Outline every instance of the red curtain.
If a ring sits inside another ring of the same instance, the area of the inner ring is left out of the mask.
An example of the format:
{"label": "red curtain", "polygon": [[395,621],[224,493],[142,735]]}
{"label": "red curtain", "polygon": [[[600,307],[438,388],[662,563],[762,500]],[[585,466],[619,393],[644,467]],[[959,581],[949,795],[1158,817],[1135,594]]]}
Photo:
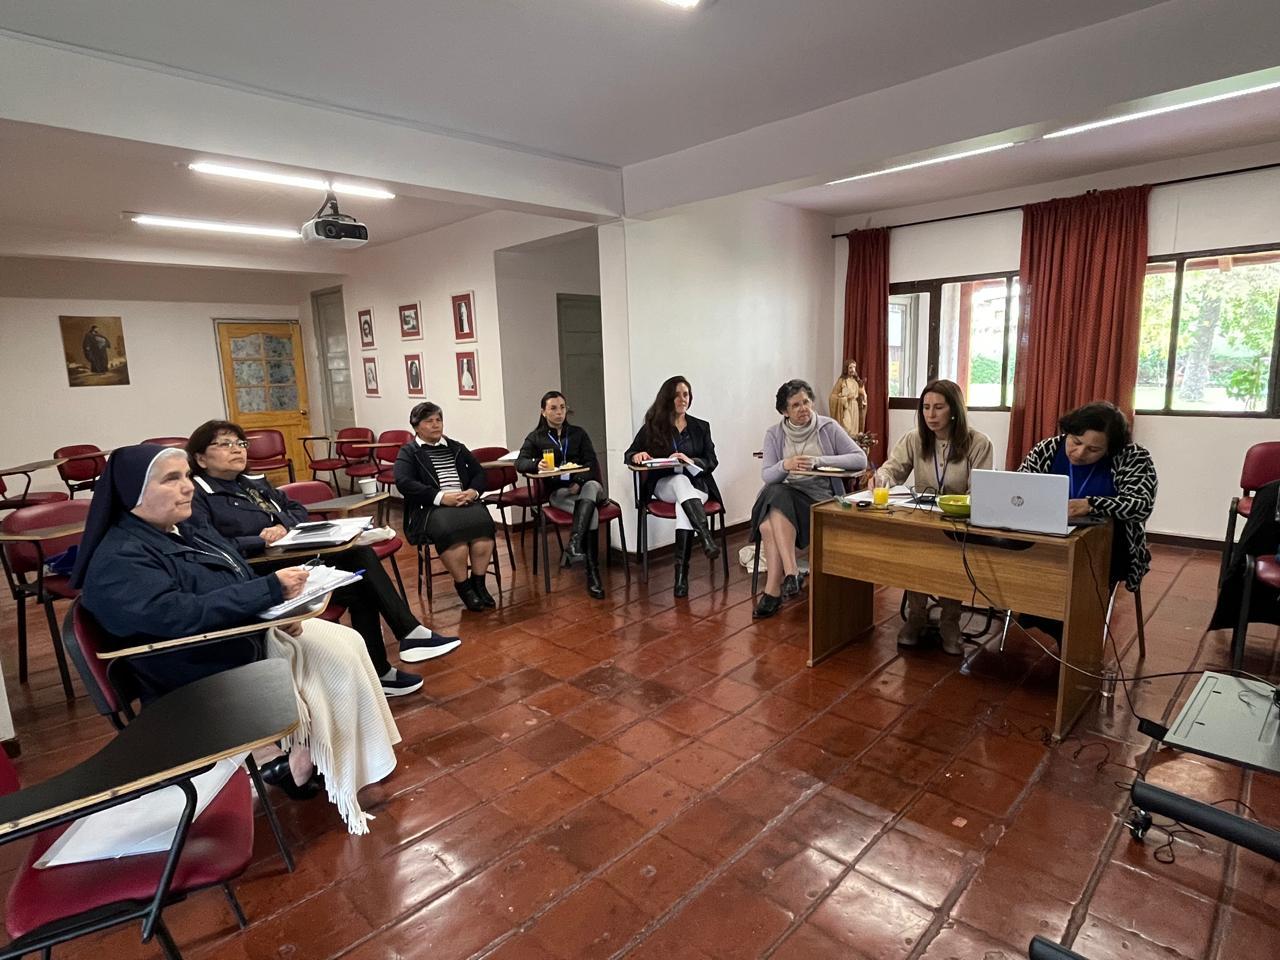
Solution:
{"label": "red curtain", "polygon": [[1057,432],[1057,421],[1063,412],[1094,400],[1110,400],[1132,417],[1137,370],[1143,283],[1147,256],[1148,186],[1137,186],[1024,206],[1020,269],[1021,301],[1006,468],[1015,470],[1033,443]]}
{"label": "red curtain", "polygon": [[855,359],[864,380],[868,398],[865,431],[875,434],[879,447],[873,459],[881,461],[887,452],[888,396],[887,386],[888,362],[889,235],[887,227],[848,233],[849,253],[846,279],[843,359]]}

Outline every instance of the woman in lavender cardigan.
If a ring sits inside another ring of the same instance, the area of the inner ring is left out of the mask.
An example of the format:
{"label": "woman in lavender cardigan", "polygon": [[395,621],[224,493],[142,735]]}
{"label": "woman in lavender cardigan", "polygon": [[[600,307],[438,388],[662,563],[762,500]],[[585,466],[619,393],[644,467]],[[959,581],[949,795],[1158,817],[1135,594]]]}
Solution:
{"label": "woman in lavender cardigan", "polygon": [[762,477],[765,483],[752,510],[751,540],[762,539],[767,571],[766,585],[753,614],[758,618],[773,616],[785,601],[800,594],[796,551],[807,548],[810,535],[810,508],[813,503],[844,493],[841,479],[797,475],[796,471],[811,470],[820,466],[851,470],[867,468],[867,456],[834,419],[816,414],[813,408],[816,393],[804,380],[790,380],[777,390],[775,407],[785,418],[765,432]]}

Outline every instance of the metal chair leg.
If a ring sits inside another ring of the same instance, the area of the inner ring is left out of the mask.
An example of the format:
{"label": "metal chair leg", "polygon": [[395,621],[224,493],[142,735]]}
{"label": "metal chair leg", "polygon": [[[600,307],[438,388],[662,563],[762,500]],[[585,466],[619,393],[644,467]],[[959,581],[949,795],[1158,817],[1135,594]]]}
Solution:
{"label": "metal chair leg", "polygon": [[626,583],[630,586],[629,556],[625,531],[625,526],[621,516],[618,517],[618,526],[620,537],[620,541],[624,564],[624,572]]}
{"label": "metal chair leg", "polygon": [[1246,643],[1253,583],[1256,571],[1256,557],[1248,556],[1246,560],[1245,575],[1242,592],[1239,618],[1232,639],[1232,668],[1236,671],[1242,670]]}
{"label": "metal chair leg", "polygon": [[508,522],[506,512],[506,507],[500,505],[498,509],[502,521],[505,541],[510,563],[514,571],[516,566]]}
{"label": "metal chair leg", "polygon": [[754,596],[758,591],[758,578],[762,539],[755,541],[752,571],[752,585],[751,589]]}
{"label": "metal chair leg", "polygon": [[62,644],[59,630],[51,599],[43,604],[46,612],[60,676],[66,699],[71,702],[76,698],[69,674],[65,651]]}
{"label": "metal chair leg", "polygon": [[271,806],[265,785],[261,778],[260,770],[251,753],[246,758],[245,764],[262,805],[269,826],[288,872],[294,872],[295,865],[286,839],[273,807]]}
{"label": "metal chair leg", "polygon": [[1146,653],[1145,634],[1144,617],[1142,605],[1141,589],[1140,585],[1138,590],[1134,592],[1134,597],[1137,625],[1137,635],[1139,647],[1139,654],[1140,658],[1145,659]]}
{"label": "metal chair leg", "polygon": [[183,960],[182,955],[162,919],[157,919],[155,927],[155,938],[159,941],[165,960]]}
{"label": "metal chair leg", "polygon": [[638,528],[637,532],[638,546],[641,556],[642,573],[641,582],[647,584],[649,579],[649,565],[647,519],[645,512],[641,508],[638,512]]}
{"label": "metal chair leg", "polygon": [[725,514],[721,511],[719,525],[720,533],[722,568],[726,586],[727,585],[729,576],[729,566],[727,542],[727,535],[725,523]]}
{"label": "metal chair leg", "polygon": [[248,921],[239,902],[229,884],[224,882],[220,885],[236,920],[238,927],[242,930],[248,927]]}
{"label": "metal chair leg", "polygon": [[407,591],[405,586],[394,555],[389,557],[391,570],[397,585],[398,591],[405,602],[408,603]]}
{"label": "metal chair leg", "polygon": [[19,666],[18,673],[20,683],[26,683],[28,678],[28,663],[26,609],[26,594],[20,594],[16,601],[16,610],[18,641]]}

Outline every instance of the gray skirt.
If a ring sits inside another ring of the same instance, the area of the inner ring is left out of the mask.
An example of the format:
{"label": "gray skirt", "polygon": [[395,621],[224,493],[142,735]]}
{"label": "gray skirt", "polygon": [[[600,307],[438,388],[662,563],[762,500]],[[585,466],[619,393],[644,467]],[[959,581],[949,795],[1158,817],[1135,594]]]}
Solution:
{"label": "gray skirt", "polygon": [[441,552],[457,544],[467,544],[477,540],[494,539],[495,527],[487,508],[479,503],[472,503],[462,507],[451,507],[439,506],[430,511],[426,524],[427,535],[437,551]]}
{"label": "gray skirt", "polygon": [[780,482],[765,485],[760,492],[752,509],[750,539],[753,543],[760,538],[759,528],[770,509],[777,510],[790,521],[796,530],[796,548],[802,550],[808,547],[810,536],[810,509],[813,504],[831,498],[832,494],[829,489],[820,494],[802,486]]}

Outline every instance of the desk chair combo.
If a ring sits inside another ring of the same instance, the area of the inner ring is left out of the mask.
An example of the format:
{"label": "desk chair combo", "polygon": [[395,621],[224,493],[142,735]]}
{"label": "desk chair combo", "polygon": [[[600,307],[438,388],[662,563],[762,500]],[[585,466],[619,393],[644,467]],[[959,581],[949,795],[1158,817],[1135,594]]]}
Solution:
{"label": "desk chair combo", "polygon": [[[232,669],[187,685],[158,699],[94,756],[48,781],[21,790],[8,756],[0,755],[0,845],[33,836],[36,842],[18,867],[7,900],[5,923],[13,942],[0,949],[0,960],[38,953],[48,960],[55,946],[114,926],[141,921],[141,942],[158,941],[165,960],[181,960],[181,954],[162,918],[164,907],[214,885],[222,889],[241,929],[248,923],[229,883],[247,868],[252,858],[254,818],[249,779],[242,768],[235,773],[196,821],[197,792],[191,780],[220,760],[277,741],[297,728],[298,718],[287,663],[268,660]],[[177,787],[185,799],[168,851],[36,869],[34,865],[74,821],[169,787]]]}
{"label": "desk chair combo", "polygon": [[106,467],[106,454],[96,457],[91,455],[101,452],[98,446],[91,444],[73,444],[57,448],[53,454],[54,460],[61,459],[65,461],[57,465],[56,469],[67,488],[72,499],[80,491],[93,491],[96,481]]}
{"label": "desk chair combo", "polygon": [[1280,441],[1269,441],[1252,445],[1246,452],[1242,466],[1240,479],[1241,495],[1232,498],[1229,508],[1226,533],[1224,538],[1220,572],[1220,580],[1225,577],[1234,545],[1237,520],[1241,517],[1248,519],[1252,511],[1254,496],[1260,488],[1280,478]]}
{"label": "desk chair combo", "polygon": [[[537,576],[540,552],[542,557],[544,592],[551,593],[550,566],[547,537],[547,525],[554,529],[563,563],[565,548],[561,533],[562,528],[572,528],[574,520],[573,513],[553,506],[549,501],[549,494],[542,479],[525,474],[529,495],[528,499],[533,506],[537,528],[537,536],[534,547],[533,572]],[[605,503],[597,506],[597,516],[599,527],[607,530],[609,522],[621,520],[622,508],[616,501],[610,499]],[[629,558],[624,526],[619,522],[618,527],[626,581],[630,584]],[[600,481],[598,466],[583,479]],[[588,531],[589,536],[599,536],[599,531]],[[609,561],[609,552],[606,552],[606,565]]]}
{"label": "desk chair combo", "polygon": [[[520,536],[523,553],[529,511],[537,508],[539,503],[532,499],[535,493],[527,486],[519,486],[519,479],[513,459],[494,466],[484,466],[484,491],[480,501],[488,506],[497,508],[501,519],[509,560],[514,570],[516,564],[510,534],[510,524],[506,512],[508,508],[521,510]],[[510,452],[507,448],[498,446],[476,448],[472,453],[482,465],[495,464]]]}
{"label": "desk chair combo", "polygon": [[[354,444],[371,444],[375,441],[372,429],[358,427],[341,428],[334,439],[322,434],[300,438],[308,459],[313,481],[319,473],[331,473],[333,492],[340,492],[339,471],[347,472],[349,492],[353,491],[356,477],[377,476],[378,468],[371,460],[369,448],[356,448]],[[325,455],[317,457],[313,454],[309,443],[323,441],[327,444]],[[290,482],[295,481],[291,474]]]}
{"label": "desk chair combo", "polygon": [[[641,555],[641,582],[648,584],[649,544],[647,522],[648,517],[665,520],[675,521],[679,505],[643,495],[643,468],[628,465],[633,477],[633,495],[637,510],[638,551]],[[729,575],[725,509],[720,500],[708,499],[703,505],[709,532],[719,540],[721,561],[724,578],[727,584]],[[709,559],[710,569],[714,575],[715,561]]]}
{"label": "desk chair combo", "polygon": [[0,477],[0,511],[22,509],[20,508],[41,504],[65,501],[69,499],[68,495],[60,492],[30,492],[30,475],[27,475],[25,487],[21,494],[11,497],[7,488],[4,477]]}
{"label": "desk chair combo", "polygon": [[296,480],[294,465],[292,460],[288,455],[284,436],[280,431],[272,429],[255,429],[246,431],[246,437],[249,442],[246,471],[253,473],[265,473],[270,471],[283,469],[287,471],[290,483]]}

